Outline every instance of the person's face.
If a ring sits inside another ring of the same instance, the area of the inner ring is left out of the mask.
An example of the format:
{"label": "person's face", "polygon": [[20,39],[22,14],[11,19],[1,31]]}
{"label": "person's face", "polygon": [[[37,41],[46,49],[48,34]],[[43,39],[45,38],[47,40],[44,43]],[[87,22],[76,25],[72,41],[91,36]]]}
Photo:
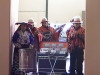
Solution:
{"label": "person's face", "polygon": [[27,26],[32,29],[34,26],[30,25]]}
{"label": "person's face", "polygon": [[34,27],[34,22],[28,22],[29,25],[30,23],[29,27],[32,28]]}
{"label": "person's face", "polygon": [[27,26],[23,24],[22,26],[21,24],[21,30],[24,31],[26,30]]}
{"label": "person's face", "polygon": [[46,22],[45,20],[43,23],[42,21],[42,26],[46,27],[48,24],[47,20]]}
{"label": "person's face", "polygon": [[75,23],[72,25],[76,28],[77,28],[82,24],[80,23]]}

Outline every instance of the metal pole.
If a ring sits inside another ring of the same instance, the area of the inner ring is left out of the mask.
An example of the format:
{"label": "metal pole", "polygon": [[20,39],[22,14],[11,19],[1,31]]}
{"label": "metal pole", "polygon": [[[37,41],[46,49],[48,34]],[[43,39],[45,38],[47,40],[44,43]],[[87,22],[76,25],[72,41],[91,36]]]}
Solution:
{"label": "metal pole", "polygon": [[48,0],[46,0],[46,17],[48,20]]}

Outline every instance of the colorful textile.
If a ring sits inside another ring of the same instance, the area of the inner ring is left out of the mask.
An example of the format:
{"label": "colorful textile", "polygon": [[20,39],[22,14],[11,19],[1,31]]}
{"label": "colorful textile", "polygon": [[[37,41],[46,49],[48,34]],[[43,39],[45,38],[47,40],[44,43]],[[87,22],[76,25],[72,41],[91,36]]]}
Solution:
{"label": "colorful textile", "polygon": [[24,32],[24,33],[21,31],[16,31],[14,34],[13,39],[14,40],[12,40],[16,47],[16,43],[17,45],[20,44],[25,44],[29,45],[30,44],[34,44],[34,39],[32,35],[27,31]]}
{"label": "colorful textile", "polygon": [[42,41],[53,41],[51,40],[52,38],[52,33],[55,31],[54,28],[50,27],[46,27],[42,26],[38,28],[39,34],[40,32],[43,36]]}
{"label": "colorful textile", "polygon": [[84,49],[85,45],[84,46],[85,42],[85,29],[81,27],[80,27],[77,29],[76,29],[73,27],[72,26],[67,34],[67,39],[69,44],[69,48],[70,50],[74,50],[74,47],[78,47]]}
{"label": "colorful textile", "polygon": [[38,33],[38,29],[35,27],[32,28],[32,33],[34,36],[34,47],[38,52],[39,50],[39,40]]}
{"label": "colorful textile", "polygon": [[15,46],[14,50],[13,59],[13,65],[12,66],[11,75],[22,75],[22,73],[25,74],[22,72],[20,71],[19,66],[19,49],[22,48],[30,48],[30,46],[34,45],[34,37],[29,33],[31,32],[25,31],[24,33],[20,30],[19,30],[15,32],[12,38],[12,42],[13,42]]}

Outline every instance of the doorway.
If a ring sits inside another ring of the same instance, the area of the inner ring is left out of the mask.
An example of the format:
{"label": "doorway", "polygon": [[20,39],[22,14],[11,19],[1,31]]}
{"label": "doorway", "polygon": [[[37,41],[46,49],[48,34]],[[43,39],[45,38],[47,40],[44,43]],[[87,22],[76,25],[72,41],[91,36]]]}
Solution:
{"label": "doorway", "polygon": [[[72,17],[78,15],[76,16],[81,16],[84,22],[85,25],[85,10],[86,10],[85,8],[86,4],[85,6],[85,1],[76,0],[78,1],[69,0],[69,2],[68,2],[64,0],[65,1],[59,0],[59,1],[57,0],[53,1],[55,0],[51,1],[53,0],[48,0],[48,20],[50,21],[51,25],[60,25],[64,24],[69,23],[70,19],[72,19]],[[24,2],[20,0],[19,3],[20,4],[19,7],[18,13],[19,13],[18,17],[18,21],[21,22],[25,21],[26,22],[27,22],[29,18],[34,18],[35,22],[36,20],[36,25],[34,26],[39,27],[41,26],[40,21],[41,23],[41,18],[45,17],[46,15],[46,0],[34,0],[34,3],[32,0],[30,5],[30,3],[27,2],[29,1],[24,1]],[[78,6],[77,1],[80,2]],[[67,36],[65,35],[61,35],[65,37]],[[42,5],[40,6],[38,7],[38,5]],[[33,7],[37,7],[37,8],[33,8]],[[84,25],[83,25],[84,27],[86,26]],[[63,31],[66,32],[66,31],[67,30]],[[76,10],[77,8],[77,12]],[[73,7],[74,6],[76,7]],[[68,10],[69,9],[71,10]]]}

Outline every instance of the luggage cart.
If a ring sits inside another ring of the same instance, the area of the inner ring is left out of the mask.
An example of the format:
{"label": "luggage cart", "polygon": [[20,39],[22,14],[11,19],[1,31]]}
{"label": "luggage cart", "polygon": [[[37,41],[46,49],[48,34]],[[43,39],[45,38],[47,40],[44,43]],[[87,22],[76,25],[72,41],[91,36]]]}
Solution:
{"label": "luggage cart", "polygon": [[31,72],[36,73],[36,54],[35,49],[20,49],[19,52],[19,69],[26,74],[26,73]]}

